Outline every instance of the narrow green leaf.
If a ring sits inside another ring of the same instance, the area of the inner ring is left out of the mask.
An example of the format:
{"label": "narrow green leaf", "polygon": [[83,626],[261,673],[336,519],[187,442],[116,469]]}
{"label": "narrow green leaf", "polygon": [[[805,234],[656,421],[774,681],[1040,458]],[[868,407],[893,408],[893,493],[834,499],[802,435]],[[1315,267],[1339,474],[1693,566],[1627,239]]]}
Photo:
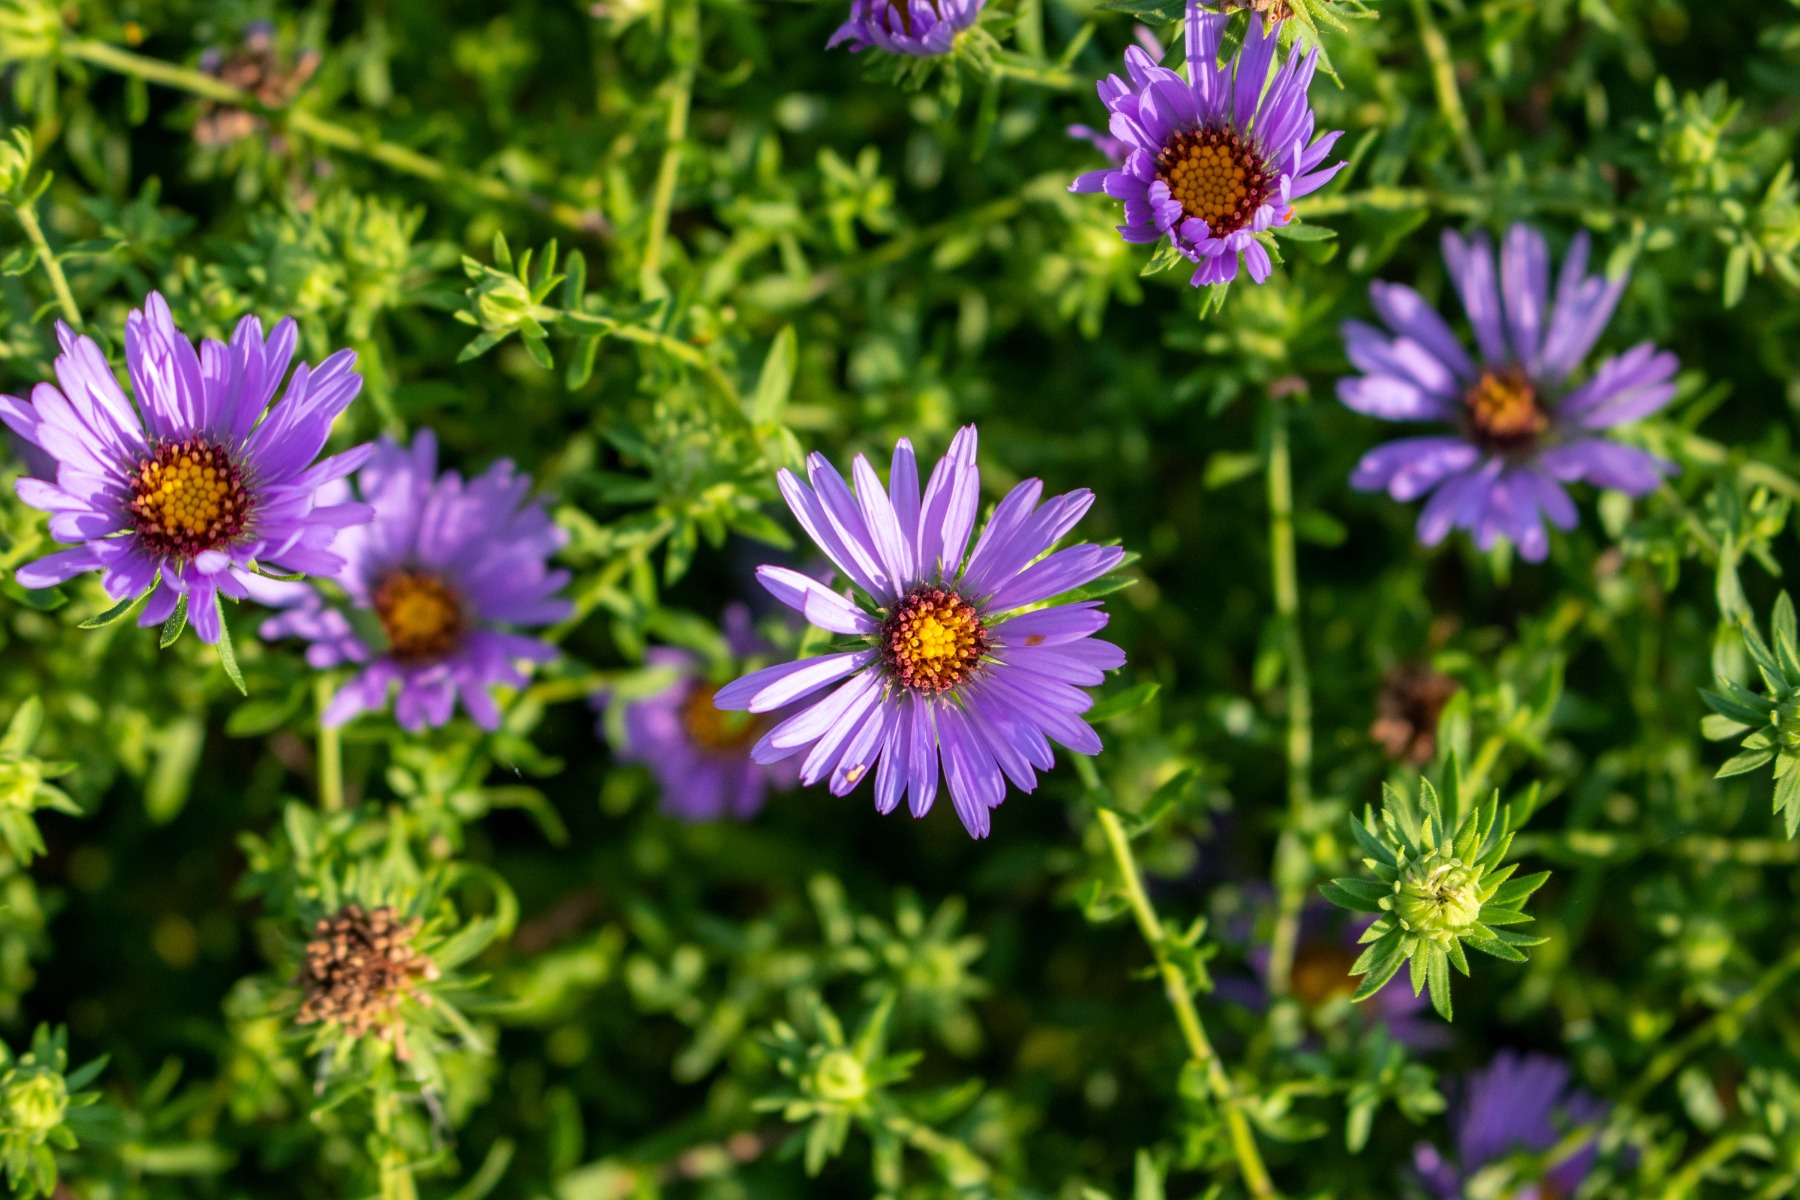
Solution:
{"label": "narrow green leaf", "polygon": [[104,612],[79,623],[79,628],[86,630],[102,628],[123,619],[143,603],[156,590],[154,586],[143,594],[122,600]]}
{"label": "narrow green leaf", "polygon": [[163,626],[160,637],[160,648],[166,649],[173,645],[179,638],[187,624],[188,596],[184,593],[178,599],[176,607]]}
{"label": "narrow green leaf", "polygon": [[1090,723],[1096,723],[1116,718],[1138,710],[1150,702],[1160,690],[1160,683],[1152,681],[1135,685],[1123,691],[1109,696],[1097,703],[1084,717]]}
{"label": "narrow green leaf", "polygon": [[1434,1009],[1448,1022],[1453,1021],[1453,1008],[1451,1000],[1449,966],[1446,954],[1442,948],[1434,946],[1430,950],[1430,966],[1428,972],[1429,991]]}
{"label": "narrow green leaf", "polygon": [[218,610],[217,617],[219,624],[219,638],[216,647],[221,664],[226,674],[242,695],[248,696],[248,691],[236,658],[229,629],[223,609],[222,599],[215,593],[214,602]]}
{"label": "narrow green leaf", "polygon": [[1727,778],[1747,773],[1765,765],[1777,756],[1774,750],[1747,750],[1734,756],[1718,768],[1714,778]]}

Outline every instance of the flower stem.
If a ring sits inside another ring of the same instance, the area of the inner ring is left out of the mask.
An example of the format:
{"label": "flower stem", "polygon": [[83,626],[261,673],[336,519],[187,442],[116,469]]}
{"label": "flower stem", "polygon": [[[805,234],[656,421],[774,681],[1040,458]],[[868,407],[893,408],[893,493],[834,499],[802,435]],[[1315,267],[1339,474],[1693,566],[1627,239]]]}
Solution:
{"label": "flower stem", "polygon": [[1311,821],[1312,797],[1310,782],[1312,746],[1310,679],[1300,621],[1299,588],[1293,518],[1293,496],[1287,402],[1283,395],[1272,394],[1269,403],[1269,427],[1266,470],[1270,518],[1269,538],[1276,614],[1282,626],[1286,683],[1287,729],[1286,743],[1288,807],[1287,819],[1277,846],[1274,871],[1278,892],[1277,921],[1270,949],[1269,990],[1274,997],[1288,994],[1301,915],[1313,871],[1302,836]]}
{"label": "flower stem", "polygon": [[321,674],[314,680],[314,697],[319,716],[317,742],[317,776],[320,809],[326,813],[336,813],[344,808],[343,770],[340,732],[336,726],[327,725],[322,718],[333,696],[331,676]]}
{"label": "flower stem", "polygon": [[32,204],[18,204],[13,211],[28,240],[34,248],[46,274],[59,307],[69,325],[78,329],[83,325],[81,315],[60,263],[52,251],[38,221]]}
{"label": "flower stem", "polygon": [[[640,292],[648,299],[658,299],[669,293],[660,275],[660,261],[665,243],[687,130],[695,73],[695,63],[690,59],[679,64],[671,83],[672,94],[665,133],[665,145],[656,180],[644,252],[639,271]],[[684,5],[676,20],[689,28],[673,30],[676,42],[697,46],[699,41],[697,4]]]}
{"label": "flower stem", "polygon": [[1205,1031],[1183,972],[1167,953],[1167,941],[1161,922],[1145,891],[1127,833],[1115,812],[1107,808],[1095,809],[1120,877],[1121,886],[1138,928],[1155,957],[1169,1003],[1173,1009],[1192,1061],[1204,1070],[1209,1088],[1223,1109],[1234,1154],[1246,1187],[1257,1200],[1267,1200],[1278,1195],[1269,1177],[1248,1122],[1238,1102],[1230,1080]]}
{"label": "flower stem", "polygon": [[1411,0],[1422,46],[1430,62],[1432,79],[1440,110],[1456,139],[1466,167],[1477,183],[1484,181],[1487,174],[1485,159],[1473,135],[1458,87],[1448,44],[1436,23],[1429,6],[1429,0]]}
{"label": "flower stem", "polygon": [[577,233],[592,236],[604,232],[605,222],[598,214],[517,189],[500,180],[478,176],[401,145],[359,133],[338,122],[305,111],[270,109],[254,96],[207,74],[85,38],[63,44],[62,53],[67,57],[151,83],[155,83],[270,117],[295,133],[339,150],[367,158],[398,172],[441,185],[446,195],[475,197],[525,208]]}

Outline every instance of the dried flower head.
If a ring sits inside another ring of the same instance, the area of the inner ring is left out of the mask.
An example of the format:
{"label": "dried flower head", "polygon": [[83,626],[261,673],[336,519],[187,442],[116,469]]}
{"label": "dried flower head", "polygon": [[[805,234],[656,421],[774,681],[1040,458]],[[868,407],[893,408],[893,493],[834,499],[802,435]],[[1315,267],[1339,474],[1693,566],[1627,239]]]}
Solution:
{"label": "dried flower head", "polygon": [[1438,722],[1444,708],[1461,686],[1457,680],[1420,663],[1405,663],[1389,669],[1384,675],[1377,701],[1377,716],[1369,730],[1369,737],[1379,745],[1389,758],[1419,766],[1429,763],[1436,755]]}
{"label": "dried flower head", "polygon": [[[317,50],[307,50],[289,65],[278,53],[273,30],[267,23],[252,24],[240,45],[227,56],[211,50],[202,60],[202,69],[227,84],[255,97],[263,105],[273,109],[289,104],[315,72],[321,59]],[[224,146],[256,134],[267,128],[264,118],[242,108],[217,101],[202,100],[193,134],[196,144],[209,147]]]}
{"label": "dried flower head", "polygon": [[439,978],[439,966],[411,944],[421,928],[418,919],[402,920],[392,906],[382,906],[368,912],[353,902],[331,917],[319,920],[307,945],[300,983],[306,992],[296,1020],[298,1024],[330,1023],[338,1026],[354,1039],[372,1033],[394,1045],[397,1058],[408,1058],[400,1007],[410,999],[429,1005],[430,997],[418,990],[418,984]]}

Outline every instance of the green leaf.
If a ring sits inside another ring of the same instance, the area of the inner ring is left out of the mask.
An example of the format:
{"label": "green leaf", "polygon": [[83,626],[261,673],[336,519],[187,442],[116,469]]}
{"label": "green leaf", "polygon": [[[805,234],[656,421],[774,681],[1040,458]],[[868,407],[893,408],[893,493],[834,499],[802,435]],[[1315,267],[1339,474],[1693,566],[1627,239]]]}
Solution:
{"label": "green leaf", "polygon": [[1147,277],[1162,273],[1189,262],[1171,241],[1163,240],[1158,243],[1150,259],[1140,271],[1140,277]]}
{"label": "green leaf", "polygon": [[1133,712],[1149,703],[1160,691],[1160,683],[1152,681],[1135,685],[1100,701],[1084,717],[1090,723],[1096,723],[1116,718]]}
{"label": "green leaf", "polygon": [[175,609],[163,626],[160,637],[160,648],[167,649],[177,641],[186,626],[188,610],[188,596],[184,592],[178,599]]}
{"label": "green leaf", "polygon": [[1501,885],[1490,899],[1489,903],[1501,907],[1513,907],[1522,902],[1542,886],[1550,877],[1550,872],[1546,871],[1509,880]]}
{"label": "green leaf", "polygon": [[122,600],[104,612],[79,623],[79,628],[86,630],[102,628],[123,619],[144,602],[156,590],[154,586],[141,595]]}
{"label": "green leaf", "polygon": [[1313,242],[1329,240],[1337,237],[1337,230],[1327,227],[1298,221],[1294,221],[1286,225],[1272,227],[1271,232],[1278,238],[1302,242]]}
{"label": "green leaf", "polygon": [[753,423],[760,424],[779,421],[790,396],[797,368],[797,338],[792,324],[783,327],[773,340],[759,376],[755,392],[748,399],[747,414]]}
{"label": "green leaf", "polygon": [[224,612],[222,599],[215,593],[214,602],[217,609],[217,617],[219,624],[219,638],[216,647],[221,664],[226,674],[242,695],[248,696],[248,690],[238,664]]}
{"label": "green leaf", "polygon": [[1441,947],[1433,946],[1429,952],[1428,984],[1432,1003],[1435,1010],[1448,1022],[1453,1020],[1453,1009],[1451,1001],[1449,967],[1446,953]]}
{"label": "green leaf", "polygon": [[1734,756],[1718,768],[1714,778],[1727,778],[1747,773],[1763,766],[1776,757],[1776,752],[1772,750],[1748,750]]}

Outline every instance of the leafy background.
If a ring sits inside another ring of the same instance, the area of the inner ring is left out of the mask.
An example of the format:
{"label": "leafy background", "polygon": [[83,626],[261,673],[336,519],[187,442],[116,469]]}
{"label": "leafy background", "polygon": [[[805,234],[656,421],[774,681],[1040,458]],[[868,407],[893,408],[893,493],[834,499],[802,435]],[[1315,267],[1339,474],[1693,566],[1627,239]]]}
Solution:
{"label": "leafy background", "polygon": [[[0,0],[0,120],[25,137],[6,152],[0,385],[18,395],[46,376],[59,314],[117,350],[125,311],[160,288],[189,334],[223,335],[243,312],[300,318],[307,358],[351,345],[368,382],[340,441],[430,427],[465,469],[508,455],[532,473],[569,532],[577,616],[556,631],[568,654],[513,702],[496,737],[461,723],[416,739],[374,720],[344,734],[344,811],[321,813],[314,681],[292,646],[258,646],[238,618],[247,700],[190,638],[165,651],[129,624],[79,629],[108,603],[90,582],[45,599],[0,578],[0,704],[16,761],[61,763],[71,813],[39,812],[42,841],[0,855],[0,1021],[19,1055],[39,1022],[67,1027],[70,1067],[107,1057],[61,1159],[62,1195],[81,1197],[1043,1196],[1240,1194],[1222,1110],[1200,1082],[1125,907],[1099,810],[1120,813],[1174,940],[1162,945],[1184,983],[1253,981],[1275,917],[1269,875],[1285,834],[1291,883],[1357,872],[1346,816],[1416,778],[1368,738],[1383,670],[1425,660],[1459,679],[1429,776],[1460,764],[1531,811],[1513,856],[1553,877],[1531,903],[1544,944],[1526,967],[1480,961],[1442,1047],[1405,1051],[1336,1000],[1248,1005],[1224,987],[1197,1000],[1281,1191],[1298,1196],[1404,1195],[1414,1143],[1449,1138],[1441,1097],[1505,1046],[1561,1055],[1609,1109],[1609,1146],[1584,1195],[1781,1196],[1796,1180],[1800,1015],[1793,1006],[1795,853],[1761,773],[1716,782],[1697,689],[1749,673],[1736,617],[1769,610],[1791,542],[1799,226],[1793,181],[1800,19],[1791,5],[1474,1],[1316,7],[1333,72],[1313,102],[1353,165],[1299,214],[1335,238],[1292,242],[1269,285],[1240,284],[1202,321],[1199,295],[1117,238],[1110,204],[1065,189],[1097,156],[1064,128],[1101,115],[1091,89],[1144,21],[1171,43],[1170,6],[1116,12],[1041,0],[992,5],[1000,56],[902,90],[879,64],[824,48],[840,5],[700,0],[314,3]],[[972,843],[946,810],[917,822],[814,791],[781,795],[749,823],[685,826],[659,813],[648,773],[612,764],[587,699],[631,682],[650,643],[718,650],[717,620],[772,556],[805,563],[772,482],[804,450],[883,453],[902,434],[935,453],[964,422],[980,424],[988,499],[1027,475],[1099,493],[1084,532],[1131,548],[1137,584],[1108,601],[1130,664],[1104,697],[1106,753],[1005,804],[990,841]],[[1682,395],[1638,436],[1684,467],[1675,485],[1641,501],[1591,495],[1545,565],[1412,542],[1412,510],[1347,490],[1352,463],[1386,432],[1335,404],[1342,319],[1367,316],[1370,279],[1405,280],[1448,305],[1436,233],[1534,220],[1560,249],[1584,226],[1633,280],[1601,350],[1652,338],[1682,358]],[[487,920],[459,1002],[479,1039],[444,1031],[429,1087],[374,1055],[327,1069],[283,1009],[312,907],[357,869],[453,929]],[[276,72],[311,67],[241,141],[200,145],[195,125],[238,101],[208,71],[268,23]],[[835,1023],[851,1039],[881,1018],[888,1080],[848,1105],[817,1092]],[[1291,623],[1273,595],[1267,463],[1288,439],[1300,588]],[[43,521],[4,491],[0,569],[44,551]],[[1289,748],[1299,663],[1310,683],[1311,764]],[[0,775],[17,810],[49,797]]]}

